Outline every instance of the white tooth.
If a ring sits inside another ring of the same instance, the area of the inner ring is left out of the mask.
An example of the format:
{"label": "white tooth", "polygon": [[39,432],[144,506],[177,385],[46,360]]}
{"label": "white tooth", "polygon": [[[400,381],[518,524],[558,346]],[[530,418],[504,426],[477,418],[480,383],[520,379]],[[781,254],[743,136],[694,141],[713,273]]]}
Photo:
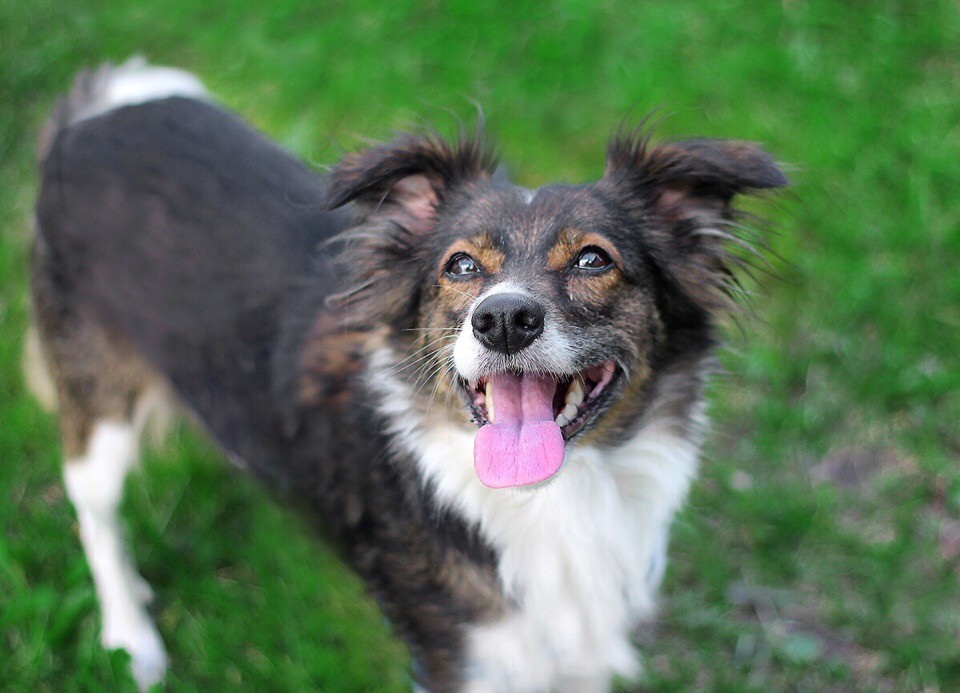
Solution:
{"label": "white tooth", "polygon": [[556,417],[555,422],[558,426],[563,427],[569,423],[569,419],[562,413]]}
{"label": "white tooth", "polygon": [[486,384],[485,393],[485,402],[487,410],[487,416],[491,424],[494,423],[494,404],[492,380],[488,380]]}
{"label": "white tooth", "polygon": [[577,406],[583,402],[584,398],[584,392],[583,387],[579,380],[580,379],[574,379],[569,388],[565,398],[565,403]]}
{"label": "white tooth", "polygon": [[574,405],[568,402],[563,409],[561,413],[563,415],[569,420],[572,420],[576,415],[578,410],[576,405]]}

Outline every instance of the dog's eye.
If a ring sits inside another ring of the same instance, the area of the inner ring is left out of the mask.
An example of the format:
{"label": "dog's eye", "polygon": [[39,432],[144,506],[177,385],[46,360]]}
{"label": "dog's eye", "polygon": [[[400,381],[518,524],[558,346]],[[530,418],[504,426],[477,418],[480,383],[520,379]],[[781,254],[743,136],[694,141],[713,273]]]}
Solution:
{"label": "dog's eye", "polygon": [[464,253],[456,253],[448,262],[445,268],[445,273],[449,276],[457,278],[469,277],[480,273],[480,268],[476,261],[468,255]]}
{"label": "dog's eye", "polygon": [[581,251],[579,255],[575,260],[574,267],[581,270],[594,271],[605,269],[611,265],[612,261],[608,254],[600,248],[593,246],[589,246]]}

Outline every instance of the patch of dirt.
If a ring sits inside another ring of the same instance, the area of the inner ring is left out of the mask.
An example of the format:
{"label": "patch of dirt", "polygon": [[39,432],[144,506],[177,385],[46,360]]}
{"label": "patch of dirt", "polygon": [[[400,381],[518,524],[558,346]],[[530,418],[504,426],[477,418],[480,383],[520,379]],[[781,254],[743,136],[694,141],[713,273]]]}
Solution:
{"label": "patch of dirt", "polygon": [[960,520],[949,519],[942,521],[939,531],[939,544],[941,556],[946,562],[956,562],[960,570]]}
{"label": "patch of dirt", "polygon": [[730,585],[727,591],[727,598],[740,618],[760,624],[765,639],[773,649],[789,659],[796,659],[812,663],[817,660],[838,662],[845,665],[858,682],[869,682],[879,690],[885,690],[888,683],[883,677],[884,658],[882,654],[863,647],[847,635],[827,625],[822,621],[817,606],[806,596],[793,591],[737,582]]}
{"label": "patch of dirt", "polygon": [[906,460],[897,453],[893,448],[877,446],[853,446],[835,451],[825,457],[811,469],[810,476],[815,483],[824,484],[832,484],[850,490],[860,490],[866,488],[870,481],[886,471],[906,468]]}

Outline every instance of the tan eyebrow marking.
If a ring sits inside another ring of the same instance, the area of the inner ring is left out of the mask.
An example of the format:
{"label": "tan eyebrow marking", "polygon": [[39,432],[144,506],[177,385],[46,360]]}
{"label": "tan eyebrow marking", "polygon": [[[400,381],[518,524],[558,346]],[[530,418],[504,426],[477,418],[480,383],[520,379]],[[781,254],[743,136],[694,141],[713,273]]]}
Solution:
{"label": "tan eyebrow marking", "polygon": [[547,265],[549,269],[556,271],[563,269],[571,264],[582,249],[589,246],[596,246],[606,251],[617,266],[622,268],[622,257],[615,247],[606,239],[596,232],[586,232],[576,228],[564,228],[559,232],[556,243],[550,249],[547,254]]}
{"label": "tan eyebrow marking", "polygon": [[[469,238],[457,240],[448,249],[445,255],[444,264],[455,254],[461,252],[469,255],[477,261],[482,269],[489,274],[495,274],[500,272],[505,259],[504,255],[495,244],[491,235],[485,232]],[[441,267],[441,276],[443,271]]]}
{"label": "tan eyebrow marking", "polygon": [[552,270],[557,271],[566,267],[572,262],[575,255],[582,247],[580,240],[583,236],[583,232],[579,229],[571,228],[564,228],[558,234],[556,242],[549,250],[547,254],[547,267]]}
{"label": "tan eyebrow marking", "polygon": [[588,232],[581,237],[581,249],[588,246],[596,246],[606,251],[618,268],[623,268],[623,260],[622,256],[614,245],[608,240],[598,233],[594,232]]}

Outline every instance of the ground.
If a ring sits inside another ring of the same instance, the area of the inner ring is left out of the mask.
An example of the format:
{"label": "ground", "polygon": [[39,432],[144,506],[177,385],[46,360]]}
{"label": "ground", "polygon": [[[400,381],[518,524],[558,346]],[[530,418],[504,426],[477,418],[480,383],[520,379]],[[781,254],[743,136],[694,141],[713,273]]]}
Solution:
{"label": "ground", "polygon": [[[676,521],[659,620],[641,634],[649,689],[959,689],[960,676],[960,194],[960,11],[955,1],[891,2],[631,0],[540,2],[206,2],[126,3],[112,0],[0,0],[0,499],[0,682],[6,690],[131,690],[122,655],[100,650],[93,589],[62,487],[55,424],[25,393],[18,365],[26,319],[26,252],[35,182],[34,141],[55,96],[79,67],[141,54],[198,72],[213,91],[284,145],[320,168],[367,139],[427,121],[449,131],[481,104],[513,175],[525,185],[597,176],[607,132],[656,108],[655,129],[664,137],[703,135],[757,139],[789,166],[793,192],[749,207],[773,220],[771,272],[747,282],[754,295],[752,315],[729,327],[724,374],[710,389],[714,429],[690,504]],[[138,564],[157,590],[156,615],[172,656],[171,690],[230,688],[285,690],[405,690],[407,657],[358,583],[303,523],[222,463],[209,444],[183,429],[132,478],[124,510]]]}

